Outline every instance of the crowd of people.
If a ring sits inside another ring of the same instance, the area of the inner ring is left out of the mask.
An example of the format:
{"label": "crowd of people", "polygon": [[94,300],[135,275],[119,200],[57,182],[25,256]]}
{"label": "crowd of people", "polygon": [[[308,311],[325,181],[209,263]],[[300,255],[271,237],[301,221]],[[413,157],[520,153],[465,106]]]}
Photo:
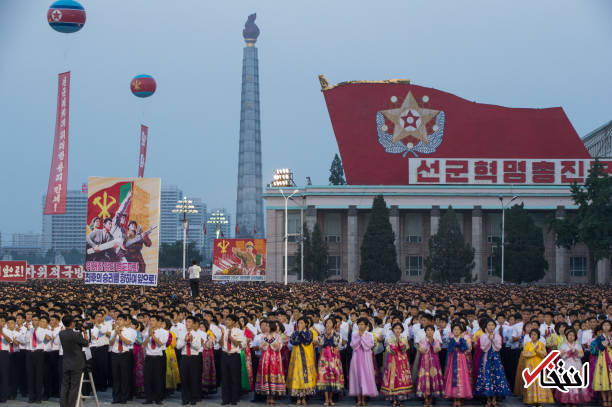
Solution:
{"label": "crowd of people", "polygon": [[[261,283],[203,283],[197,296],[192,297],[186,281],[171,281],[149,288],[84,285],[78,282],[29,282],[25,284],[0,286],[0,403],[21,396],[33,403],[59,396],[63,354],[59,333],[65,329],[61,322],[67,315],[89,344],[83,350],[98,392],[112,389],[113,404],[123,404],[140,397],[145,404],[160,403],[174,391],[180,391],[183,404],[194,405],[220,390],[223,406],[254,398],[271,406],[280,398],[290,397],[298,406],[317,402],[332,407],[341,397],[354,396],[357,406],[365,406],[379,395],[396,407],[408,399],[418,398],[428,407],[440,398],[452,399],[453,407],[461,406],[466,400],[477,399],[490,407],[513,395],[521,397],[526,405],[558,403],[572,407],[595,401],[606,407],[612,407],[612,289],[602,286],[426,285],[380,284],[295,284],[287,286]],[[544,387],[537,380],[525,389],[522,369],[529,368],[531,373],[552,350],[558,350],[565,367],[582,368],[583,362],[590,362],[588,385],[565,392]]]}

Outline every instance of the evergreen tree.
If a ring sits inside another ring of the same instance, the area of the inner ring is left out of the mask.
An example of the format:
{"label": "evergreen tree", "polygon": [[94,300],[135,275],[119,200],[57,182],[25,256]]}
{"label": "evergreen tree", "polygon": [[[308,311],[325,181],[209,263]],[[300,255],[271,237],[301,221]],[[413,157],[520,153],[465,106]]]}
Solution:
{"label": "evergreen tree", "polygon": [[[312,259],[310,247],[310,233],[306,223],[304,223],[303,226],[304,235],[302,237],[303,241],[304,253],[304,279],[307,280],[307,276],[312,276],[311,268],[312,270]],[[301,248],[302,244],[298,244],[298,249],[296,255],[296,261],[293,270],[297,275],[298,279],[301,277],[301,259],[302,253]]]}
{"label": "evergreen tree", "polygon": [[612,257],[612,177],[604,171],[603,164],[596,159],[590,170],[583,186],[576,183],[571,184],[571,192],[573,200],[578,207],[576,216],[559,219],[551,219],[550,226],[556,234],[556,244],[560,247],[570,248],[579,243],[584,243],[589,251],[589,281],[596,282],[596,264],[599,260]]}
{"label": "evergreen tree", "polygon": [[[328,251],[327,246],[320,228],[318,224],[315,224],[309,240],[309,244],[308,263],[305,256],[305,268],[304,279],[312,281],[324,281],[327,276],[327,261]],[[306,253],[306,244],[305,246],[305,255]]]}
{"label": "evergreen tree", "polygon": [[429,238],[429,255],[425,260],[426,271],[424,277],[426,281],[445,283],[472,282],[471,272],[474,266],[474,249],[465,241],[462,233],[455,213],[450,205],[445,214],[441,217],[437,233]]}
{"label": "evergreen tree", "polygon": [[345,185],[346,183],[344,175],[344,171],[342,163],[338,154],[335,154],[331,166],[329,179],[330,185]]}
{"label": "evergreen tree", "polygon": [[[523,204],[513,206],[505,210],[504,241],[505,250],[504,255],[504,281],[517,283],[538,281],[544,277],[549,266],[544,256],[544,241],[542,229],[536,225],[533,219],[524,209]],[[501,241],[494,247],[493,256],[496,275],[501,276]]]}
{"label": "evergreen tree", "polygon": [[401,277],[401,272],[397,263],[397,255],[394,243],[395,237],[389,219],[389,210],[382,195],[379,195],[374,198],[369,223],[366,230],[361,248],[360,278],[366,281],[393,282],[397,282]]}

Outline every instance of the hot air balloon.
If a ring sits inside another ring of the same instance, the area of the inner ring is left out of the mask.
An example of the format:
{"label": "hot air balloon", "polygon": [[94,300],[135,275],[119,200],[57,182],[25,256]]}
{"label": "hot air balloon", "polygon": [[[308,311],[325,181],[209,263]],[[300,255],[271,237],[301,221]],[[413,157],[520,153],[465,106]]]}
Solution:
{"label": "hot air balloon", "polygon": [[72,0],[58,0],[49,7],[47,15],[47,19],[50,26],[55,30],[62,33],[73,33],[79,31],[84,26],[86,19],[86,13],[84,7],[76,1]]}
{"label": "hot air balloon", "polygon": [[156,88],[156,83],[153,77],[145,74],[141,74],[134,77],[131,82],[130,87],[132,92],[135,96],[143,98],[151,96],[155,92]]}

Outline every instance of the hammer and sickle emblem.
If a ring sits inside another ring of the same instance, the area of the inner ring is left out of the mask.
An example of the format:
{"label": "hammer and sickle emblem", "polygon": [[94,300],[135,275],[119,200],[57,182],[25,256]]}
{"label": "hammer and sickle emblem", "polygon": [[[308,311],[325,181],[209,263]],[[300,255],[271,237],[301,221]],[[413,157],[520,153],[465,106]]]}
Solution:
{"label": "hammer and sickle emblem", "polygon": [[228,241],[224,240],[221,241],[223,242],[219,242],[217,246],[220,248],[221,248],[221,254],[225,254],[230,243]]}
{"label": "hammer and sickle emblem", "polygon": [[[103,219],[107,217],[111,217],[111,216],[108,210],[110,208],[116,203],[116,199],[112,196],[109,197],[105,191],[103,194],[103,202],[100,196],[94,197],[93,204],[98,206],[101,210],[98,216]],[[109,200],[110,197],[110,202]]]}

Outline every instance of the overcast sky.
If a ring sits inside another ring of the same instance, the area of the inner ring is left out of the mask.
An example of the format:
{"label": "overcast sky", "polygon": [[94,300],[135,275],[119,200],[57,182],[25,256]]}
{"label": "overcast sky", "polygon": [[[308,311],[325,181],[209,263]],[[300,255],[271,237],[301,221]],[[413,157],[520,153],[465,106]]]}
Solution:
{"label": "overcast sky", "polygon": [[[79,189],[88,176],[137,176],[139,123],[151,126],[146,176],[163,178],[161,183],[179,185],[188,195],[202,197],[209,207],[225,207],[235,212],[243,38],[241,33],[248,14],[257,12],[261,107],[264,184],[270,181],[274,167],[293,167],[299,185],[309,175],[314,184],[326,184],[331,159],[338,149],[316,75],[324,73],[331,84],[346,80],[408,78],[415,84],[438,88],[471,100],[513,107],[563,107],[580,136],[612,119],[612,23],[612,0],[478,0],[317,1],[183,0],[176,2],[156,0],[80,0],[87,12],[86,26],[74,35],[54,32],[45,21],[49,0],[0,0],[0,214],[0,231],[6,243],[13,232],[41,231],[41,198],[47,187],[54,130],[58,72],[72,71],[70,118],[69,189]],[[156,94],[145,100],[132,96],[128,87],[132,76],[142,73],[154,75],[158,86]]]}

